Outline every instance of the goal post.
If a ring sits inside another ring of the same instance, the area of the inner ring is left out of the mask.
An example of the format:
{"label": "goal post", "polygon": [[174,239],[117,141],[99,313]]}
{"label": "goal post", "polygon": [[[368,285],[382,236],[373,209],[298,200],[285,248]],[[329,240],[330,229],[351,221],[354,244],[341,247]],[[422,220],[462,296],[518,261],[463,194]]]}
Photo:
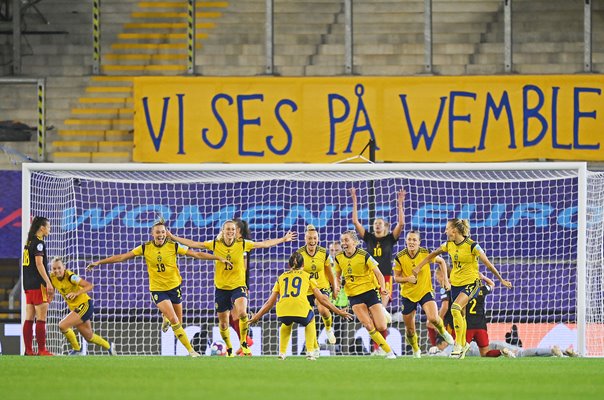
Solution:
{"label": "goal post", "polygon": [[[515,288],[507,290],[481,265],[480,270],[497,282],[495,292],[487,298],[490,340],[501,340],[515,323],[526,347],[572,345],[581,355],[604,356],[602,289],[602,223],[604,204],[604,175],[587,171],[586,163],[556,162],[546,163],[405,164],[23,164],[23,243],[33,215],[49,217],[52,227],[47,243],[49,257],[66,257],[68,267],[96,285],[91,294],[97,311],[92,320],[95,331],[115,342],[121,354],[186,354],[170,332],[161,333],[159,312],[149,298],[146,268],[141,257],[85,272],[87,262],[128,251],[150,239],[150,227],[159,214],[164,217],[168,228],[179,236],[199,241],[215,239],[223,221],[237,216],[249,222],[254,242],[283,236],[290,228],[298,233],[297,241],[251,252],[249,309],[253,312],[260,308],[291,253],[304,245],[304,227],[311,223],[318,228],[321,246],[326,247],[345,230],[352,228],[349,188],[357,187],[361,224],[370,229],[369,211],[395,225],[397,189],[407,189],[404,233],[411,229],[420,231],[423,246],[432,250],[445,241],[444,227],[448,218],[458,217],[470,220],[471,234],[506,279],[511,280]],[[213,264],[188,258],[178,258],[183,281],[183,321],[190,339],[205,353],[207,344],[219,338],[214,307]],[[357,354],[369,351],[368,336],[357,321],[347,324],[337,320],[337,346],[322,346],[325,354]],[[253,354],[278,354],[278,327],[273,309],[254,329]],[[69,349],[56,324],[67,313],[62,298],[52,302],[48,320],[48,341],[51,351],[62,353]],[[403,323],[396,317],[401,303],[397,286],[390,307],[395,317],[388,341],[399,355],[406,352]],[[424,315],[420,311],[417,318],[422,350],[428,349]],[[303,332],[294,332],[291,348],[293,355],[302,352]],[[324,342],[323,322],[317,317],[320,343]],[[400,238],[394,252],[404,249],[404,237]],[[375,204],[369,204],[369,187],[374,192]]]}

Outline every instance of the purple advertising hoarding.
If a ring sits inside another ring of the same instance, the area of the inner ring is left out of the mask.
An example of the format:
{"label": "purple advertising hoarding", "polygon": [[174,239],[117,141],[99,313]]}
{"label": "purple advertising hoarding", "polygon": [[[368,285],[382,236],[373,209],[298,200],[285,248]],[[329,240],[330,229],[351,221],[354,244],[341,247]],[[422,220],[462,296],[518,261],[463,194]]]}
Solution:
{"label": "purple advertising hoarding", "polygon": [[0,258],[19,258],[21,255],[21,191],[21,171],[0,171],[0,185],[3,189],[3,193],[0,197],[0,236],[3,240],[0,240]]}

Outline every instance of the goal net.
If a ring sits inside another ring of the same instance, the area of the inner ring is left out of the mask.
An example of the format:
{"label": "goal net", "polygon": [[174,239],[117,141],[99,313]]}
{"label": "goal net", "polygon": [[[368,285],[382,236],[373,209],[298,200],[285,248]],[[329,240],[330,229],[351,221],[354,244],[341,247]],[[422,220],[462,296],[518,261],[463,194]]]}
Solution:
{"label": "goal net", "polygon": [[[603,239],[604,175],[587,173],[584,163],[514,163],[510,164],[470,164],[226,165],[24,164],[24,190],[23,221],[35,215],[48,216],[53,227],[47,241],[49,257],[61,256],[67,259],[67,267],[96,285],[90,294],[97,310],[92,320],[94,331],[116,343],[119,354],[182,355],[187,353],[170,331],[161,333],[161,317],[149,295],[147,269],[141,256],[126,262],[100,266],[92,272],[84,271],[88,262],[126,252],[151,239],[150,228],[159,215],[166,219],[167,227],[176,235],[199,241],[215,239],[223,221],[237,217],[248,222],[254,242],[281,237],[290,229],[298,233],[298,240],[265,249],[251,250],[249,278],[249,310],[257,311],[269,295],[277,276],[285,270],[288,257],[304,244],[304,226],[313,223],[320,233],[320,245],[327,248],[344,231],[352,228],[349,188],[357,188],[360,221],[369,229],[374,216],[396,224],[396,192],[403,187],[407,192],[403,233],[411,229],[421,231],[423,246],[431,250],[446,241],[444,230],[447,220],[454,217],[471,220],[471,237],[479,243],[501,274],[515,286],[510,290],[503,288],[483,265],[479,269],[498,284],[486,304],[491,340],[502,340],[515,324],[524,347],[569,346],[588,356],[603,356]],[[219,338],[214,302],[213,263],[182,257],[178,261],[182,277],[184,324],[189,338],[198,351],[209,355],[208,344]],[[336,345],[327,345],[322,320],[316,319],[323,354],[364,354],[370,352],[369,336],[357,321],[348,323],[335,318]],[[278,325],[274,310],[252,329],[254,355],[278,354]],[[58,297],[51,305],[47,324],[49,349],[57,353],[66,353],[68,345],[56,326],[67,313],[66,304]],[[398,285],[394,285],[393,302],[388,306],[395,319],[389,329],[388,341],[397,354],[409,354],[405,344]],[[290,350],[295,355],[304,352],[304,330],[294,330]],[[429,348],[424,315],[420,310],[416,319],[423,351]],[[100,353],[99,347],[92,345],[85,350],[91,354]],[[404,249],[404,233],[393,251]],[[236,350],[239,345],[235,331],[230,332]]]}

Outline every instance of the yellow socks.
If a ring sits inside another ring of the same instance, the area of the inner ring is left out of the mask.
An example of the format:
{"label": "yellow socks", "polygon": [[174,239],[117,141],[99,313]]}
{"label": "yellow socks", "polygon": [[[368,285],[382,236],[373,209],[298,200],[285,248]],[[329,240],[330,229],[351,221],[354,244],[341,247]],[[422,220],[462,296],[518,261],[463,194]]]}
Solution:
{"label": "yellow socks", "polygon": [[180,323],[176,323],[178,324],[172,324],[171,326],[173,331],[175,335],[181,343],[187,350],[188,352],[192,352],[193,350],[188,338],[185,332]]}
{"label": "yellow socks", "polygon": [[444,325],[442,320],[439,316],[438,318],[438,320],[435,324],[434,322],[433,325],[436,329],[438,333],[442,336],[444,336],[445,328],[444,330]]}
{"label": "yellow socks", "polygon": [[458,303],[453,303],[451,309],[451,313],[453,317],[454,327],[456,335],[455,342],[459,345],[463,347],[466,342],[466,327],[467,327],[465,318],[462,314],[462,308]]}
{"label": "yellow socks", "polygon": [[62,332],[69,342],[74,351],[80,351],[81,347],[79,343],[75,334],[72,329],[68,329],[67,331],[63,332]]}
{"label": "yellow socks", "polygon": [[419,351],[418,338],[417,334],[415,331],[412,336],[406,336],[406,340],[409,345],[411,345],[414,352],[418,352]]}
{"label": "yellow socks", "polygon": [[325,329],[328,330],[330,330],[332,327],[333,323],[333,319],[330,313],[329,316],[330,317],[324,318],[326,317],[322,317]]}
{"label": "yellow socks", "polygon": [[293,324],[288,325],[282,324],[281,324],[280,328],[279,351],[280,354],[286,354],[287,350],[287,347],[291,336],[293,325]]}
{"label": "yellow socks", "polygon": [[92,338],[87,342],[92,343],[100,346],[107,350],[110,348],[110,344],[103,338],[100,336],[96,334],[93,334]]}
{"label": "yellow socks", "polygon": [[249,316],[245,315],[244,316],[239,318],[239,319],[240,341],[242,346],[243,347],[247,348],[247,337],[249,329],[248,321],[248,317]]}
{"label": "yellow socks", "polygon": [[390,353],[392,351],[391,348],[386,341],[380,332],[379,332],[375,329],[371,330],[373,331],[369,331],[369,334],[372,340],[376,342],[386,353]]}
{"label": "yellow socks", "polygon": [[219,330],[221,338],[222,338],[228,348],[232,349],[232,344],[230,338],[230,331],[228,325],[227,328],[224,330]]}
{"label": "yellow socks", "polygon": [[305,333],[306,347],[308,352],[314,351],[319,349],[317,339],[316,330],[316,326],[314,317],[305,328]]}

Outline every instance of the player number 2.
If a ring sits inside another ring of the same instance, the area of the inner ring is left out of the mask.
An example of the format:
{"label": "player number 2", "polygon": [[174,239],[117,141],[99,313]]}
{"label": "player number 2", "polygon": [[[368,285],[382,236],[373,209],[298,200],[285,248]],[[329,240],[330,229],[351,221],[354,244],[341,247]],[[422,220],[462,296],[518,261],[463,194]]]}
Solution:
{"label": "player number 2", "polygon": [[472,299],[470,302],[470,308],[468,312],[471,314],[475,314],[477,313],[475,309],[476,305],[477,305],[477,301],[476,299]]}

